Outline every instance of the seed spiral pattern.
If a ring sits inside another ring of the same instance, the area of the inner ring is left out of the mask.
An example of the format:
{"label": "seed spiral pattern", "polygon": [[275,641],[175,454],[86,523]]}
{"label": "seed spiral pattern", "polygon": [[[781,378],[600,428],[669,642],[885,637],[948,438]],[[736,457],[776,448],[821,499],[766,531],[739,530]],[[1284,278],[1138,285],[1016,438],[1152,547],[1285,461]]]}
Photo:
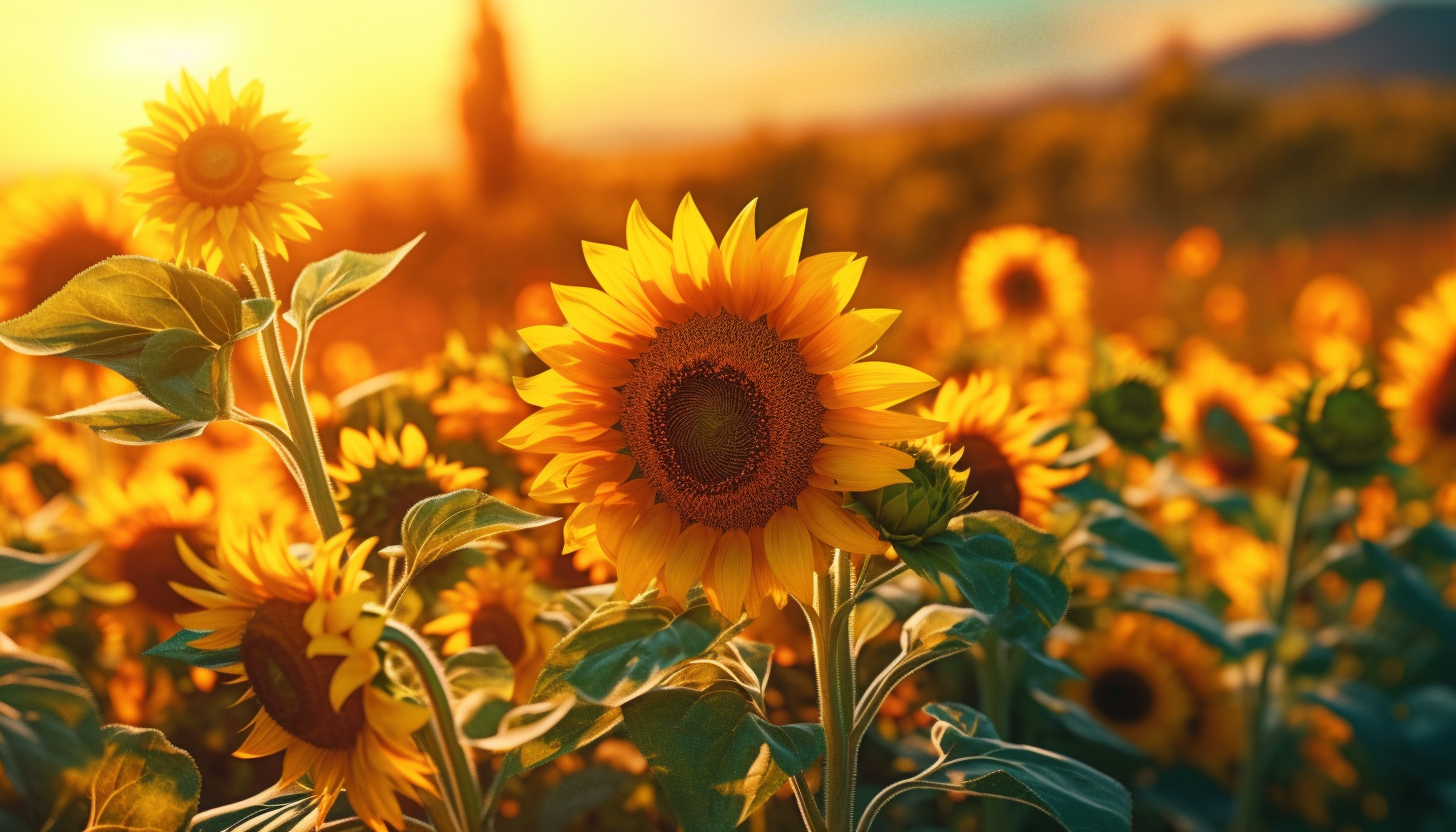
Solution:
{"label": "seed spiral pattern", "polygon": [[257,608],[248,624],[241,641],[242,662],[254,692],[267,714],[288,733],[318,748],[341,750],[352,750],[365,724],[362,690],[353,691],[337,712],[331,707],[329,695],[330,681],[343,659],[336,656],[307,657],[306,650],[310,637],[302,624],[309,604],[271,598]]}
{"label": "seed spiral pattern", "polygon": [[701,523],[720,530],[763,526],[778,509],[794,504],[812,472],[812,461],[824,434],[822,423],[825,410],[817,395],[818,376],[809,372],[795,340],[781,340],[763,317],[751,322],[723,311],[712,317],[697,316],[663,331],[641,355],[624,390],[621,426],[631,455],[661,498],[688,523]]}
{"label": "seed spiral pattern", "polygon": [[243,131],[227,125],[206,125],[199,128],[184,140],[177,151],[176,176],[179,189],[189,198],[199,203],[213,207],[246,203],[253,198],[264,178],[257,148]]}

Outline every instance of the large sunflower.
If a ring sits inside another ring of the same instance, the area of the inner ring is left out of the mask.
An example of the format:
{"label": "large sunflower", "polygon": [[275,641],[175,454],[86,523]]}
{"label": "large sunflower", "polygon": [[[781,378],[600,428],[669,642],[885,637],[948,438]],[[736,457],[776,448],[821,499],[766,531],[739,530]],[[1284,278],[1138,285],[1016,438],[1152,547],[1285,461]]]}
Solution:
{"label": "large sunflower", "polygon": [[314,185],[328,180],[314,166],[315,158],[297,153],[305,125],[286,119],[286,112],[262,114],[262,83],[253,80],[235,97],[225,68],[204,87],[183,70],[179,90],[168,83],[165,102],[150,101],[144,106],[152,123],[123,133],[129,148],[120,167],[131,176],[125,193],[146,210],[145,220],[169,235],[175,258],[190,264],[203,264],[215,272],[224,261],[234,270],[241,262],[256,268],[255,240],[267,251],[287,258],[285,240],[308,241],[307,227],[320,228],[308,207],[313,200],[327,196]]}
{"label": "large sunflower", "polygon": [[1256,482],[1289,456],[1294,448],[1294,439],[1269,421],[1288,409],[1282,383],[1256,375],[1248,366],[1232,361],[1207,342],[1192,340],[1182,348],[1177,372],[1164,388],[1164,406],[1168,422],[1189,458],[1188,467],[1191,477],[1206,485],[1226,485]]}
{"label": "large sunflower", "polygon": [[1382,401],[1393,413],[1396,433],[1400,443],[1396,450],[1398,460],[1407,464],[1418,462],[1439,481],[1445,480],[1456,467],[1456,270],[1439,277],[1431,291],[1397,313],[1397,320],[1405,331],[1404,337],[1391,339],[1385,343],[1385,354],[1389,364],[1388,374],[1382,389]]}
{"label": "large sunflower", "polygon": [[58,290],[74,276],[108,257],[125,254],[154,254],[160,249],[155,235],[145,234],[135,240],[131,234],[139,216],[133,209],[121,202],[112,190],[94,178],[69,174],[23,181],[0,194],[0,320],[25,313]]}
{"label": "large sunflower", "polygon": [[945,429],[934,439],[962,452],[955,468],[969,472],[964,493],[976,495],[970,509],[974,511],[1001,510],[1017,515],[1035,525],[1045,525],[1055,495],[1053,490],[1081,479],[1089,468],[1085,465],[1062,469],[1050,467],[1066,448],[1068,440],[1063,434],[1037,445],[1038,436],[1050,425],[1038,407],[1028,406],[1012,411],[1012,388],[985,371],[968,376],[963,387],[953,379],[945,381],[930,409],[922,409],[922,415],[947,423]]}
{"label": "large sunflower", "polygon": [[366,433],[347,427],[340,431],[340,465],[328,467],[337,485],[336,499],[348,525],[354,529],[357,537],[378,537],[385,546],[399,543],[401,524],[405,515],[418,501],[451,491],[480,485],[487,473],[484,468],[468,467],[430,452],[427,441],[417,425],[407,423],[397,437],[383,434],[371,426]]}
{"label": "large sunflower", "polygon": [[680,599],[700,578],[717,608],[735,618],[744,607],[756,615],[765,596],[782,605],[789,593],[808,601],[827,545],[858,553],[880,553],[887,548],[862,519],[842,509],[843,493],[903,482],[912,457],[877,443],[932,434],[938,424],[884,409],[936,386],[932,377],[885,362],[859,362],[899,313],[872,308],[840,314],[859,281],[866,260],[844,252],[799,259],[806,212],[797,212],[757,237],[753,202],[737,217],[719,247],[691,199],[683,199],[670,238],[655,228],[635,202],[627,222],[627,249],[586,243],[587,263],[605,290],[555,285],[554,292],[570,327],[535,326],[520,333],[551,370],[517,383],[523,399],[541,407],[501,440],[515,450],[558,454],[534,481],[532,496],[545,502],[581,502],[566,525],[567,551],[594,546],[615,562],[622,591],[630,597],[657,579],[667,593]]}
{"label": "large sunflower", "polygon": [[542,604],[533,594],[533,576],[525,560],[515,560],[503,567],[492,558],[485,565],[468,568],[465,579],[438,595],[447,612],[424,625],[422,633],[447,636],[441,651],[446,655],[452,655],[473,646],[495,645],[516,670],[517,695],[527,696],[544,662],[547,634],[535,621]]}
{"label": "large sunflower", "polygon": [[1081,327],[1086,313],[1089,276],[1078,254],[1076,241],[1049,229],[1026,225],[1009,225],[973,235],[961,258],[957,274],[964,321],[972,333],[1002,332],[1026,339],[1039,348],[1059,339],[1067,327]]}
{"label": "large sunflower", "polygon": [[256,698],[261,706],[236,757],[252,758],[285,752],[280,784],[290,784],[308,774],[325,804],[321,817],[343,789],[357,815],[378,832],[387,824],[401,829],[403,822],[397,793],[416,800],[418,792],[433,792],[430,765],[410,736],[430,719],[426,707],[391,696],[379,678],[381,665],[377,645],[386,620],[363,609],[377,594],[363,586],[369,575],[361,570],[374,540],[365,541],[344,558],[347,532],[317,545],[307,562],[295,557],[282,534],[226,528],[217,552],[217,566],[206,563],[184,545],[179,552],[190,568],[211,590],[173,582],[175,591],[205,609],[176,616],[185,629],[207,632],[190,644],[202,650],[239,650],[240,662],[222,670],[251,685],[243,699]]}

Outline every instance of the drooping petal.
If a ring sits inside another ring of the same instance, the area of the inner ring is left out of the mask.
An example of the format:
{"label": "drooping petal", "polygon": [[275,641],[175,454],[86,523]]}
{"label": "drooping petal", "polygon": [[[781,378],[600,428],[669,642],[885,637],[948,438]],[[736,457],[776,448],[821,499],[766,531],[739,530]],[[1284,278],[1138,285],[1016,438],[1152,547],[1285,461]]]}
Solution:
{"label": "drooping petal", "polygon": [[830,492],[819,489],[809,488],[800,494],[797,505],[801,517],[814,537],[830,546],[857,554],[880,554],[888,550],[888,544],[880,539],[865,519],[843,508],[840,497]]}
{"label": "drooping petal", "polygon": [[693,524],[683,531],[674,542],[664,567],[664,592],[681,602],[685,602],[687,592],[701,579],[720,534],[717,530],[700,524]]}
{"label": "drooping petal", "polygon": [[814,561],[813,552],[814,542],[807,527],[796,510],[785,506],[775,513],[764,527],[764,547],[766,559],[778,580],[797,598],[806,603],[812,603],[814,588]]}
{"label": "drooping petal", "polygon": [[711,580],[711,587],[717,598],[720,611],[731,620],[736,620],[743,611],[744,602],[750,588],[753,561],[751,545],[747,533],[741,529],[729,529],[723,533],[715,547]]}

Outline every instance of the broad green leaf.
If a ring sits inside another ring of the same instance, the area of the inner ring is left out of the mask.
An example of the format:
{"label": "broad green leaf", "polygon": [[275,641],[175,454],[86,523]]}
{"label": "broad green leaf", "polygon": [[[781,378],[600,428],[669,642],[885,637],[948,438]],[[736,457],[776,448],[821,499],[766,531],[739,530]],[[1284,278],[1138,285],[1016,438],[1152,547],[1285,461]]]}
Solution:
{"label": "broad green leaf", "polygon": [[1444,603],[1440,594],[1427,580],[1423,572],[1416,564],[1398,558],[1382,546],[1368,541],[1360,541],[1364,556],[1382,571],[1387,591],[1387,604],[1436,631],[1448,643],[1456,643],[1456,612]]}
{"label": "broad green leaf", "polygon": [[203,650],[193,647],[188,643],[206,636],[206,632],[183,629],[165,641],[144,651],[144,655],[178,660],[195,667],[217,670],[240,664],[242,660],[240,646],[223,650]]}
{"label": "broad green leaf", "polygon": [[103,747],[95,702],[88,686],[70,667],[57,660],[23,651],[0,635],[0,767],[26,810],[37,814],[33,819],[42,822],[55,806],[76,801],[85,791],[85,771],[101,756]]}
{"label": "broad green leaf", "polygon": [[1094,553],[1092,561],[1119,570],[1162,571],[1176,571],[1181,568],[1180,562],[1159,537],[1133,514],[1112,504],[1106,504],[1090,517],[1081,534],[1072,538]]}
{"label": "broad green leaf", "polygon": [[103,731],[104,753],[91,786],[91,827],[112,826],[127,829],[181,832],[196,812],[201,790],[200,775],[190,755],[168,742],[159,730],[109,724]]}
{"label": "broad green leaf", "polygon": [[0,607],[15,606],[45,595],[88,561],[101,547],[101,543],[97,542],[68,553],[56,555],[32,553],[0,547]]}
{"label": "broad green leaf", "polygon": [[651,691],[622,706],[628,735],[647,759],[685,832],[731,832],[791,777],[807,770],[824,751],[824,736],[819,725],[799,724],[780,727],[770,724],[753,712],[751,703],[735,693],[721,690],[705,692],[669,687]]}
{"label": "broad green leaf", "polygon": [[439,558],[486,538],[502,533],[523,530],[557,522],[560,518],[535,515],[474,489],[462,489],[417,502],[406,514],[402,524],[402,542],[407,570],[412,574]]}
{"label": "broad green leaf", "polygon": [[939,720],[930,733],[941,758],[904,786],[935,789],[983,797],[1011,800],[1039,809],[1070,832],[1126,832],[1131,829],[1131,808],[1129,792],[1117,781],[1078,761],[1038,748],[1005,742],[996,737],[984,715],[964,705],[940,703],[927,706],[924,711]]}
{"label": "broad green leaf", "polygon": [[1230,638],[1223,621],[1202,606],[1184,598],[1149,590],[1127,590],[1118,597],[1119,604],[1125,608],[1140,611],[1171,621],[1196,635],[1206,643],[1220,650],[1225,656],[1236,657],[1244,654],[1243,645]]}
{"label": "broad green leaf", "polygon": [[445,663],[446,679],[451,689],[456,719],[466,737],[472,739],[481,739],[496,734],[503,717],[511,710],[515,681],[514,668],[496,646],[474,646],[450,657]]}
{"label": "broad green leaf", "polygon": [[986,535],[1000,535],[1011,543],[1016,553],[1016,564],[1009,572],[1009,603],[993,615],[992,625],[1003,637],[1013,641],[1038,641],[1065,615],[1070,599],[1070,568],[1055,536],[1035,528],[1014,515],[998,511],[984,511],[966,515],[962,518],[959,531],[969,539]]}
{"label": "broad green leaf", "polygon": [[901,655],[896,661],[911,663],[918,667],[938,659],[969,648],[981,639],[989,627],[990,619],[978,610],[942,605],[928,605],[915,613],[903,626],[901,634]]}
{"label": "broad green leaf", "polygon": [[497,730],[489,736],[470,739],[469,744],[474,747],[493,752],[509,751],[544,735],[569,714],[576,701],[575,697],[568,695],[558,702],[545,702],[533,703],[509,709],[499,720]]}
{"label": "broad green leaf", "polygon": [[50,418],[86,426],[108,441],[126,445],[146,445],[194,437],[202,433],[209,422],[185,419],[169,411],[137,391],[106,400],[96,404],[55,416]]}
{"label": "broad green leaf", "polygon": [[283,318],[306,335],[319,318],[351,300],[385,278],[423,237],[423,233],[406,244],[390,252],[379,254],[370,254],[343,250],[321,261],[309,264],[303,268],[293,287],[291,306]]}
{"label": "broad green leaf", "polygon": [[713,609],[704,596],[696,596],[682,614],[674,616],[669,609],[655,606],[628,607],[615,614],[588,621],[576,635],[579,639],[573,667],[566,678],[580,696],[590,701],[615,707],[662,683],[682,663],[706,654],[716,643],[731,637],[741,629]]}
{"label": "broad green leaf", "polygon": [[325,818],[319,818],[320,804],[311,790],[295,783],[284,786],[276,786],[242,801],[208,810],[196,815],[188,832],[314,832],[323,821],[342,820],[352,816],[346,795],[341,795]]}
{"label": "broad green leaf", "polygon": [[217,360],[226,361],[228,352],[211,343],[201,334],[189,330],[169,329],[158,333],[143,347],[134,381],[143,393],[163,407],[183,418],[205,422],[218,418],[219,404],[212,395]]}
{"label": "broad green leaf", "polygon": [[1107,727],[1079,703],[1059,697],[1038,688],[1029,688],[1029,694],[1055,722],[1071,733],[1083,739],[1109,747],[1129,756],[1139,759],[1146,759],[1146,753]]}

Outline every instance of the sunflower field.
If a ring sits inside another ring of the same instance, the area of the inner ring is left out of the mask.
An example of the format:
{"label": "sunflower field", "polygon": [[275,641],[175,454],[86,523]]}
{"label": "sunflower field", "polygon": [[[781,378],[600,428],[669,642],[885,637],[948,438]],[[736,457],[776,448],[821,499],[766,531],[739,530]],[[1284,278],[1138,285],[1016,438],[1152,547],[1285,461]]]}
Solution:
{"label": "sunflower field", "polygon": [[53,172],[0,183],[0,832],[507,832],[805,830],[809,832],[1456,832],[1456,85],[1356,83],[1256,92],[1221,84],[1187,48],[1171,47],[1116,94],[1054,97],[1003,111],[593,156],[535,149],[519,135],[500,25],[483,2],[460,113],[468,166],[447,175],[338,176],[311,150],[306,122],[270,102],[265,83],[198,60],[156,82],[115,144],[112,173]]}

